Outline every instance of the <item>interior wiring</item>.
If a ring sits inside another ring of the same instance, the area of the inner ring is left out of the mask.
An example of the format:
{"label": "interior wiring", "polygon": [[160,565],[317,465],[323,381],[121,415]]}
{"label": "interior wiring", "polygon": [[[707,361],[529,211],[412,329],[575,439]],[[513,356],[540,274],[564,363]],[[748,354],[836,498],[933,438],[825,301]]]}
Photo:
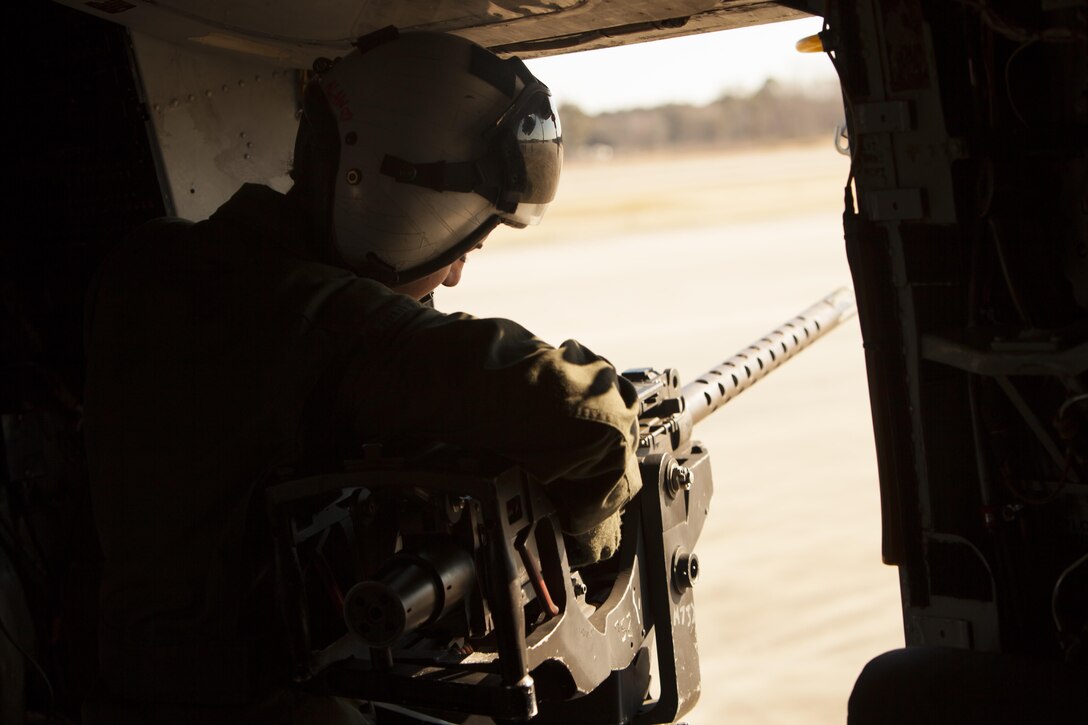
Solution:
{"label": "interior wiring", "polygon": [[990,218],[987,222],[987,227],[993,242],[999,266],[1013,305],[1022,322],[1029,327],[1034,327],[1031,316],[1012,279],[1011,272],[1007,260],[1002,237],[999,232],[998,225],[994,219]]}
{"label": "interior wiring", "polygon": [[1088,562],[1088,554],[1087,552],[1064,570],[1056,581],[1052,591],[1051,602],[1051,613],[1056,629],[1059,634],[1064,634],[1064,628],[1058,610],[1058,604],[1061,594],[1061,590],[1069,574],[1081,566]]}
{"label": "interior wiring", "polygon": [[1010,55],[1006,61],[1004,71],[1005,89],[1010,108],[1015,116],[1024,127],[1028,128],[1029,124],[1017,106],[1014,93],[1011,86],[1010,71],[1012,64],[1021,53],[1036,42],[1038,38],[1032,38],[1020,44]]}
{"label": "interior wiring", "polygon": [[1070,407],[1081,402],[1088,401],[1088,393],[1083,393],[1071,397],[1062,403],[1058,410],[1057,417],[1060,420],[1064,418]]}
{"label": "interior wiring", "polygon": [[[957,0],[963,5],[977,12],[982,21],[994,32],[1009,39],[1023,43],[1039,40],[1045,42],[1072,42],[1083,41],[1088,37],[1084,31],[1070,27],[1052,26],[1035,31],[1028,29],[1009,20],[994,10],[986,0]],[[1080,17],[1083,21],[1083,12]]]}
{"label": "interior wiring", "polygon": [[[848,91],[845,77],[835,55],[836,49],[832,43],[830,48],[825,45],[825,53],[839,77],[846,121],[843,131],[848,135],[851,124],[856,128],[856,122],[853,117],[853,104]],[[860,139],[855,140],[848,136],[847,151],[850,157],[850,164],[844,190],[847,206],[855,214],[859,211],[857,207],[857,195],[853,188],[853,184],[855,176],[855,164],[859,154]],[[828,15],[827,3],[825,2],[824,19],[820,35],[822,39],[833,36],[830,23],[827,19]],[[835,146],[838,150],[840,133],[836,128]]]}

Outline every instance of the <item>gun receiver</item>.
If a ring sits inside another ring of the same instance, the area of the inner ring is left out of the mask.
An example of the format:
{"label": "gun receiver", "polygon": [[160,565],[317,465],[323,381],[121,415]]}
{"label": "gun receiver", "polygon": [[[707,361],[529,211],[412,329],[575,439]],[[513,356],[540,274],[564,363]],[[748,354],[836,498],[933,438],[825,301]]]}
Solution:
{"label": "gun receiver", "polygon": [[[620,548],[610,560],[572,571],[554,508],[545,488],[514,464],[447,451],[407,461],[380,456],[345,463],[344,471],[287,481],[268,488],[267,499],[275,537],[278,599],[292,642],[297,681],[316,691],[349,696],[425,714],[433,720],[461,722],[469,715],[544,723],[670,723],[696,705],[700,689],[693,590],[701,569],[694,548],[706,518],[713,487],[707,449],[690,438],[694,425],[851,315],[851,292],[838,290],[682,388],[676,371],[631,370],[623,373],[638,389],[642,491],[625,507]],[[655,646],[661,695],[648,700],[650,661]]]}

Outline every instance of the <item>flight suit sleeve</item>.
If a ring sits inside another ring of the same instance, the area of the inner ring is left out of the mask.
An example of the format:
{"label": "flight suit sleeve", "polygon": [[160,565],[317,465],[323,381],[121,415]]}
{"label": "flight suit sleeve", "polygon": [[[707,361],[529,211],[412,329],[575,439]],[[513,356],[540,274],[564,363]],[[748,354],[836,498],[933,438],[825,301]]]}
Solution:
{"label": "flight suit sleeve", "polygon": [[513,321],[439,313],[367,280],[360,280],[341,293],[354,309],[362,309],[360,338],[345,373],[338,402],[350,406],[353,431],[362,440],[387,439],[405,435],[490,451],[515,461],[548,486],[565,531],[582,535],[610,518],[636,493],[640,485],[637,461],[637,399],[634,389],[608,362],[572,340],[553,348]]}

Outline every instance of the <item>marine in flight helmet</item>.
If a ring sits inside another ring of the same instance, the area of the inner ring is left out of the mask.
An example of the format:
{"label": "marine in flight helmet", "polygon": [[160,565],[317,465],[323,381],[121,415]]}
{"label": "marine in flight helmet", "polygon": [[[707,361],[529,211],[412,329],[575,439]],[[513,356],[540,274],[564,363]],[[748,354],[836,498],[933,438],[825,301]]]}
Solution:
{"label": "marine in flight helmet", "polygon": [[550,92],[518,58],[503,59],[464,38],[431,32],[400,32],[388,28],[358,39],[355,50],[337,61],[319,60],[305,94],[292,176],[312,213],[324,248],[318,251],[325,260],[388,284],[399,284],[423,277],[453,262],[483,240],[499,223],[519,227],[538,223],[555,193],[562,164],[561,127]]}

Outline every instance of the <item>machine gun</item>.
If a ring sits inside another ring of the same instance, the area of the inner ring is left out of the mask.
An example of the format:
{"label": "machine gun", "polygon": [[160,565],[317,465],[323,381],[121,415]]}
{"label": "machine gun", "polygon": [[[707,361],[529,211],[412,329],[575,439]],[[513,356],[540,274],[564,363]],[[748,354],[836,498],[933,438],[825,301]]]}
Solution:
{"label": "machine gun", "polygon": [[[708,452],[691,436],[695,425],[851,315],[854,296],[846,289],[835,292],[681,388],[676,370],[636,369],[623,373],[638,389],[642,490],[625,508],[620,549],[608,561],[573,569],[547,490],[517,466],[504,461],[443,450],[407,459],[372,450],[340,472],[286,481],[269,488],[267,498],[275,539],[279,605],[292,639],[296,680],[316,692],[354,697],[436,722],[512,721],[602,723],[670,723],[696,705],[700,687],[693,590],[701,569],[694,548],[708,513],[713,489]],[[650,694],[651,671],[656,664],[658,693]]]}

